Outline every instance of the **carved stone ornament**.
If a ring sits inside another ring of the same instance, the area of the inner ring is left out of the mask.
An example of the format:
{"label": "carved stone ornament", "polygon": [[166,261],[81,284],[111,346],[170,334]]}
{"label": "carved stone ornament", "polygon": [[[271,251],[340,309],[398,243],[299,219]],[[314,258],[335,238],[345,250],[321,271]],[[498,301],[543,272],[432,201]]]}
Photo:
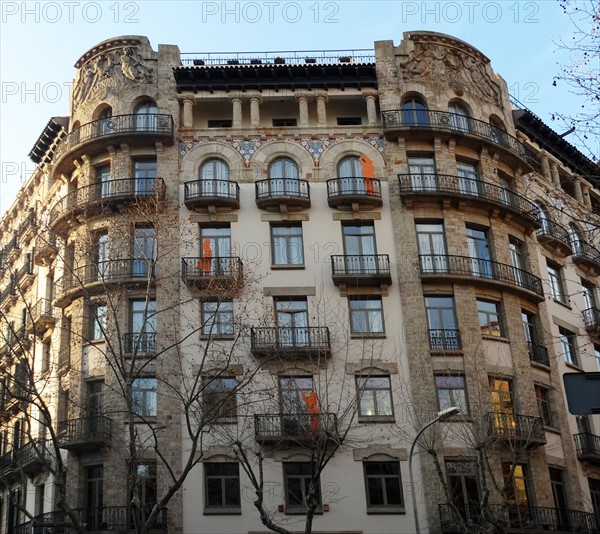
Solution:
{"label": "carved stone ornament", "polygon": [[501,105],[500,90],[499,86],[489,75],[486,69],[487,58],[469,47],[461,46],[460,42],[443,43],[427,40],[420,40],[418,36],[413,36],[414,49],[409,52],[407,61],[399,64],[404,80],[413,80],[428,79],[439,85],[450,86],[456,93],[467,92]]}
{"label": "carved stone ornament", "polygon": [[122,87],[126,85],[148,84],[153,83],[155,75],[152,68],[148,67],[145,61],[140,55],[136,46],[119,46],[101,52],[87,59],[84,63],[75,65],[79,67],[78,74],[74,87],[72,99],[74,109],[91,97],[103,98],[111,87]]}

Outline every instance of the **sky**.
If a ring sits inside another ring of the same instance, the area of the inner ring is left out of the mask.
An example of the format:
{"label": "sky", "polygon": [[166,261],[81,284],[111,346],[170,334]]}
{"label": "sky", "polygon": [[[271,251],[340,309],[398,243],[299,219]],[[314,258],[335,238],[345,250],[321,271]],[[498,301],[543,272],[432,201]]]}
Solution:
{"label": "sky", "polygon": [[0,0],[0,215],[12,205],[20,188],[36,167],[27,156],[50,117],[67,115],[69,108],[69,85],[75,77],[74,65],[78,58],[100,41],[120,35],[147,35],[154,50],[161,44],[177,44],[183,53],[218,52],[372,49],[377,40],[392,40],[398,46],[404,32],[414,30],[437,31],[458,37],[477,48],[491,59],[492,68],[505,79],[513,95],[555,129],[561,128],[551,122],[551,111],[577,109],[578,101],[566,88],[553,86],[553,78],[559,71],[558,63],[568,61],[556,44],[560,38],[568,39],[571,31],[570,21],[561,9],[558,0],[440,1],[378,0],[294,1],[281,0],[233,1],[76,1],[56,1],[32,2]]}

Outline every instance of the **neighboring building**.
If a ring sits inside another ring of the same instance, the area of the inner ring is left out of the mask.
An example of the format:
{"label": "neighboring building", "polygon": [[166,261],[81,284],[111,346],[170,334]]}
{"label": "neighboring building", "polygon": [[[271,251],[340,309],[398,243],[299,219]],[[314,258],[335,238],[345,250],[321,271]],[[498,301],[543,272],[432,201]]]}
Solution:
{"label": "neighboring building", "polygon": [[[0,367],[1,371],[0,532],[29,534],[35,526],[66,529],[71,520],[57,503],[64,487],[64,500],[87,531],[132,531],[171,485],[174,495],[149,525],[151,532],[267,532],[255,507],[256,496],[240,450],[247,452],[256,473],[255,452],[264,457],[264,503],[273,523],[303,532],[306,502],[316,492],[315,532],[415,532],[407,456],[416,432],[441,409],[459,405],[463,413],[423,437],[436,460],[423,449],[414,461],[422,532],[458,532],[485,519],[519,532],[546,530],[590,533],[600,531],[600,418],[569,416],[562,384],[563,372],[600,370],[599,242],[600,174],[595,166],[528,110],[512,106],[506,85],[479,51],[453,37],[430,32],[408,32],[397,48],[391,41],[376,42],[374,51],[343,53],[302,52],[289,57],[239,54],[229,57],[181,54],[176,46],[162,45],[154,52],[145,36],[123,36],[100,43],[77,60],[69,116],[51,118],[29,155],[39,165],[0,224]],[[335,450],[315,486],[309,456]],[[481,476],[497,481],[487,505],[478,504],[489,484]]]}

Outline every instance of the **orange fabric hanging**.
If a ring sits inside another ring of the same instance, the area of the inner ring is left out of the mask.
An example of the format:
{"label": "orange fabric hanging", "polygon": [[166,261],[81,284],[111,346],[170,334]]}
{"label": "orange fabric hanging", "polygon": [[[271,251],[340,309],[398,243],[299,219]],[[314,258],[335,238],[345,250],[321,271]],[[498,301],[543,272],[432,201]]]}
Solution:
{"label": "orange fabric hanging", "polygon": [[366,155],[362,154],[359,159],[362,169],[362,176],[363,176],[367,193],[369,196],[373,196],[376,194],[374,181],[375,175],[375,170],[373,161],[369,159]]}
{"label": "orange fabric hanging", "polygon": [[305,390],[302,393],[302,398],[306,406],[307,410],[309,414],[310,422],[310,434],[315,434],[319,432],[320,426],[319,411],[318,400],[318,396],[316,392],[312,390],[308,395]]}
{"label": "orange fabric hanging", "polygon": [[210,238],[204,238],[202,242],[202,256],[198,263],[198,267],[202,270],[203,274],[206,275],[210,274],[211,270],[213,254],[212,253]]}

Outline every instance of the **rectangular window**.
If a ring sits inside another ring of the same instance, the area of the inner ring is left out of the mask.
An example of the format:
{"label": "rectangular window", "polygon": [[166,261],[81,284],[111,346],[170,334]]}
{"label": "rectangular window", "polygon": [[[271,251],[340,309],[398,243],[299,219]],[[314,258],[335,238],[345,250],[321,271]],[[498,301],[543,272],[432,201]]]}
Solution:
{"label": "rectangular window", "polygon": [[213,120],[208,120],[208,128],[231,128],[232,126],[232,120],[224,119],[215,119]]}
{"label": "rectangular window", "polygon": [[549,400],[549,390],[541,386],[535,385],[535,393],[537,401],[540,417],[544,426],[553,426],[553,422],[552,413]]}
{"label": "rectangular window", "polygon": [[313,495],[313,501],[321,505],[320,478],[313,475],[313,465],[309,462],[283,462],[284,473],[286,508],[294,511],[298,511],[306,508],[311,493],[310,488],[312,483],[314,484]]}
{"label": "rectangular window", "polygon": [[125,351],[131,353],[153,353],[156,349],[156,300],[150,300],[146,301],[141,299],[130,300],[130,332],[126,334],[125,338],[126,342]]}
{"label": "rectangular window", "polygon": [[581,279],[581,288],[583,297],[584,305],[584,310],[593,309],[597,307],[596,302],[596,288],[585,280]]}
{"label": "rectangular window", "polygon": [[461,411],[461,415],[467,415],[469,412],[465,380],[465,377],[461,375],[435,375],[434,377],[437,394],[439,410],[444,410],[453,407],[458,407]]}
{"label": "rectangular window", "polygon": [[289,300],[286,298],[277,298],[275,301],[275,307],[276,321],[278,328],[277,332],[279,337],[278,342],[279,346],[283,348],[304,347],[309,346],[310,341],[309,330],[307,302],[305,298],[294,300]]}
{"label": "rectangular window", "polygon": [[416,224],[417,241],[419,252],[420,268],[423,273],[443,273],[448,272],[448,260],[446,250],[444,226],[443,223],[430,223],[420,222]]}
{"label": "rectangular window", "polygon": [[400,464],[396,461],[388,461],[384,462],[363,462],[364,469],[367,500],[367,510],[375,511],[375,510],[403,511],[404,500],[403,502],[402,484],[400,472]]}
{"label": "rectangular window", "polygon": [[461,344],[455,312],[454,300],[453,296],[426,296],[425,300],[430,348],[434,350],[456,350],[461,348]]}
{"label": "rectangular window", "polygon": [[371,298],[354,296],[349,298],[351,332],[354,334],[381,334],[385,332],[383,315],[382,302],[381,297]]}
{"label": "rectangular window", "polygon": [[500,307],[500,303],[478,299],[477,300],[477,306],[480,328],[482,335],[499,337],[504,335]]}
{"label": "rectangular window", "polygon": [[156,379],[157,378],[140,378],[134,380],[132,386],[132,391],[133,413],[140,417],[152,417],[157,415]]}
{"label": "rectangular window", "polygon": [[277,119],[272,119],[272,126],[275,127],[293,127],[297,126],[297,119],[293,118],[281,118]]}
{"label": "rectangular window", "polygon": [[97,304],[90,307],[90,341],[95,341],[104,340],[106,331],[107,310],[107,306],[103,304]]}
{"label": "rectangular window", "polygon": [[361,125],[363,120],[359,117],[337,117],[337,124],[338,126],[342,126]]}
{"label": "rectangular window", "polygon": [[359,417],[363,418],[378,417],[386,417],[393,418],[394,414],[393,408],[391,382],[389,376],[375,376],[363,377],[359,376],[356,380],[357,382],[359,410]]}
{"label": "rectangular window", "polygon": [[233,302],[229,300],[224,301],[205,301],[201,303],[201,318],[202,324],[201,331],[203,336],[231,336],[234,334],[233,311]]}
{"label": "rectangular window", "polygon": [[155,264],[157,257],[157,253],[156,232],[154,228],[136,227],[134,231],[133,248],[133,254],[132,275],[135,277],[147,277],[149,274],[154,275]]}
{"label": "rectangular window", "polygon": [[239,464],[234,462],[223,462],[221,463],[204,463],[205,483],[205,506],[208,510],[212,508],[233,511],[238,511],[241,505]]}
{"label": "rectangular window", "polygon": [[204,377],[203,382],[203,392],[204,410],[205,416],[211,419],[222,419],[235,418],[237,415],[237,404],[236,395],[237,381],[235,377],[224,377],[218,376],[216,377]]}
{"label": "rectangular window", "polygon": [[277,266],[284,265],[304,265],[302,230],[301,225],[286,226],[272,225],[271,228],[272,250],[272,264]]}
{"label": "rectangular window", "polygon": [[480,477],[477,461],[459,461],[449,460],[445,462],[447,481],[452,501],[463,519],[467,522],[477,523],[480,511],[480,494],[478,481]]}
{"label": "rectangular window", "polygon": [[144,158],[146,159],[140,159],[134,160],[134,191],[136,195],[153,195],[156,191],[157,165],[156,159]]}
{"label": "rectangular window", "polygon": [[559,327],[559,340],[562,354],[565,362],[572,365],[578,365],[578,361],[576,343],[576,334],[564,328]]}
{"label": "rectangular window", "polygon": [[109,198],[111,195],[111,170],[110,165],[104,165],[99,167],[96,167],[95,171],[96,195],[102,198]]}
{"label": "rectangular window", "polygon": [[562,275],[562,270],[558,265],[547,262],[547,269],[549,280],[551,294],[554,299],[559,302],[564,304],[568,304],[568,300],[565,293],[563,280]]}
{"label": "rectangular window", "polygon": [[342,234],[344,245],[344,254],[347,256],[371,256],[377,254],[376,247],[375,231],[373,223],[372,222],[359,225],[351,224],[342,226]]}

